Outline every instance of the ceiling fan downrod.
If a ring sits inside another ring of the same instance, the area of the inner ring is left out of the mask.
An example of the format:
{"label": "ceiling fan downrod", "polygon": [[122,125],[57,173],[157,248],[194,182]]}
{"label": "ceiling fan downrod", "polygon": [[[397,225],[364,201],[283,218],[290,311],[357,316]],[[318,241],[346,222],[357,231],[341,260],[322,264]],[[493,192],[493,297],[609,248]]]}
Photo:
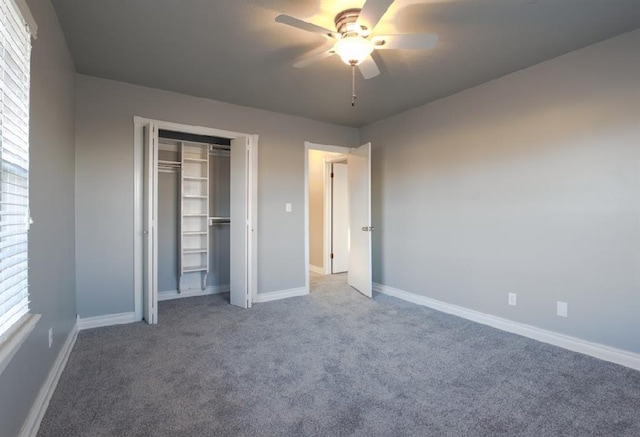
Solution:
{"label": "ceiling fan downrod", "polygon": [[351,106],[355,108],[355,102],[357,97],[356,94],[356,78],[355,71],[356,63],[352,61],[351,65],[352,77],[352,99]]}

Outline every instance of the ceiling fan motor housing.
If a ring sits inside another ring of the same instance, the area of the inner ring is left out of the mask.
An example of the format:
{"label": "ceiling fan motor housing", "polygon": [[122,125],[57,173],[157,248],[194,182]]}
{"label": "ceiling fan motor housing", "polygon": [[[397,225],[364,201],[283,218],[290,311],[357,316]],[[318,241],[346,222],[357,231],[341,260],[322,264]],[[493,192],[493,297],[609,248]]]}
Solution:
{"label": "ceiling fan motor housing", "polygon": [[369,33],[369,31],[366,26],[358,25],[357,23],[361,10],[360,8],[351,8],[343,11],[336,15],[335,20],[336,29],[343,37],[347,36],[356,35],[367,37]]}

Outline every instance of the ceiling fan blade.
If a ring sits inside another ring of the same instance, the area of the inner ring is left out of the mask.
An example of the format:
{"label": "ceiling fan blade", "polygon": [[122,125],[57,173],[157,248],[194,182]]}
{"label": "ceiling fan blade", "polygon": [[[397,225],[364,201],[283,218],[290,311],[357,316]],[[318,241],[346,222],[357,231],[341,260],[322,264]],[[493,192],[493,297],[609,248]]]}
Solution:
{"label": "ceiling fan blade", "polygon": [[395,0],[367,0],[361,10],[357,23],[359,25],[367,27],[370,32],[373,30],[383,16],[394,1]]}
{"label": "ceiling fan blade", "polygon": [[332,56],[335,53],[332,48],[328,49],[324,48],[322,49],[313,51],[304,55],[297,60],[293,65],[294,67],[299,68],[303,68]]}
{"label": "ceiling fan blade", "polygon": [[429,50],[435,48],[440,37],[436,34],[406,34],[404,35],[380,35],[372,38],[375,48],[380,50],[391,49],[420,50]]}
{"label": "ceiling fan blade", "polygon": [[299,29],[314,33],[322,34],[326,36],[333,37],[335,32],[314,24],[313,23],[309,23],[291,16],[285,14],[281,14],[276,17],[275,21],[279,23],[285,24]]}
{"label": "ceiling fan blade", "polygon": [[379,75],[380,71],[374,59],[369,55],[365,60],[358,65],[359,70],[365,79],[370,79]]}

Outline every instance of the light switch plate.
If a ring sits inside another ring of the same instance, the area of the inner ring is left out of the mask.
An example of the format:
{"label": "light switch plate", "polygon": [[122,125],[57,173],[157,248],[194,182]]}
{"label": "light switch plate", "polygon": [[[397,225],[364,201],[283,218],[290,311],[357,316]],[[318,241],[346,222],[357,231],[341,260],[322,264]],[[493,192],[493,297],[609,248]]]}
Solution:
{"label": "light switch plate", "polygon": [[557,304],[557,315],[561,317],[568,317],[568,303],[566,302],[558,301]]}
{"label": "light switch plate", "polygon": [[291,213],[292,211],[292,204],[290,203],[286,203],[285,206],[285,210],[287,213]]}

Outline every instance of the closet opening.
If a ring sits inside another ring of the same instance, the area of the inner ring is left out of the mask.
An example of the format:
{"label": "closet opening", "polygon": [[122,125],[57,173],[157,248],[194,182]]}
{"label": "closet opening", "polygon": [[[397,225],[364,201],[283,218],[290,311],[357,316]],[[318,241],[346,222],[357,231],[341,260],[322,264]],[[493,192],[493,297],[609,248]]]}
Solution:
{"label": "closet opening", "polygon": [[230,304],[249,309],[257,293],[257,215],[258,193],[257,188],[258,136],[216,129],[134,117],[134,231],[134,300],[135,318],[151,324],[158,323],[158,301],[185,297],[228,292]]}
{"label": "closet opening", "polygon": [[159,129],[158,137],[158,301],[220,293],[228,293],[230,289],[230,161],[231,140],[219,137],[191,134]]}

